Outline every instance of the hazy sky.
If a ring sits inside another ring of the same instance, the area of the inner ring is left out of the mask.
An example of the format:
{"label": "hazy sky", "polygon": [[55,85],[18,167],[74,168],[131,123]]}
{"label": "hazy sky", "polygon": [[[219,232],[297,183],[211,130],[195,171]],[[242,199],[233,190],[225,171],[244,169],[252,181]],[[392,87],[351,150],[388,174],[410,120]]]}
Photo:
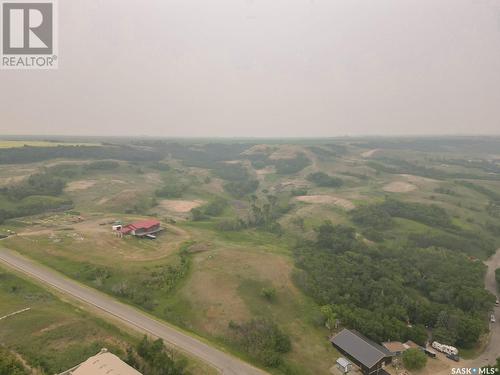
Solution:
{"label": "hazy sky", "polygon": [[135,0],[59,0],[59,71],[0,71],[0,134],[49,134],[195,136],[327,136],[374,134],[500,134],[500,0]]}

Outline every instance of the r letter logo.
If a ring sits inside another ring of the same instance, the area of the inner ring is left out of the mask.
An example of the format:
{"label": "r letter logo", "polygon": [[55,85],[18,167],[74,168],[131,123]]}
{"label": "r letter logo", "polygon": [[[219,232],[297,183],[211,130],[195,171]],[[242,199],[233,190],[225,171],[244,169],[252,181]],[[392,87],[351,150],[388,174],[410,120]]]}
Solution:
{"label": "r letter logo", "polygon": [[35,1],[30,2],[8,1],[2,2],[1,7],[2,34],[1,65],[2,69],[53,69],[57,68],[57,22],[56,4],[52,0],[40,1]]}

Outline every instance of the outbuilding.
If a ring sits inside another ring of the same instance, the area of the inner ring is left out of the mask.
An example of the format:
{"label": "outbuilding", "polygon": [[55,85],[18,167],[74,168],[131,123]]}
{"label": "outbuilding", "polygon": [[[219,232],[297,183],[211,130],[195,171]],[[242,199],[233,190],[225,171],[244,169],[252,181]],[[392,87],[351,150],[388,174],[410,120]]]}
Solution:
{"label": "outbuilding", "polygon": [[363,374],[368,375],[383,375],[387,374],[383,367],[391,363],[393,354],[382,346],[375,343],[359,333],[359,332],[353,330],[343,329],[341,332],[331,338],[330,341],[335,348],[360,368]]}
{"label": "outbuilding", "polygon": [[346,374],[350,371],[352,370],[352,363],[345,358],[341,357],[339,358],[338,358],[336,362],[337,368],[341,373]]}

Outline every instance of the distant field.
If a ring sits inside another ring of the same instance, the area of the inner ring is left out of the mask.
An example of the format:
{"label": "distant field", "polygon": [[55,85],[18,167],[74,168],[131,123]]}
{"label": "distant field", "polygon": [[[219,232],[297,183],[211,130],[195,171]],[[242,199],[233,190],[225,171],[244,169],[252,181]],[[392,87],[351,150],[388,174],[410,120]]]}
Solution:
{"label": "distant field", "polygon": [[66,143],[60,142],[38,141],[16,141],[0,140],[0,149],[14,148],[18,148],[26,146],[33,147],[47,147],[68,146],[99,146],[99,144],[85,143]]}

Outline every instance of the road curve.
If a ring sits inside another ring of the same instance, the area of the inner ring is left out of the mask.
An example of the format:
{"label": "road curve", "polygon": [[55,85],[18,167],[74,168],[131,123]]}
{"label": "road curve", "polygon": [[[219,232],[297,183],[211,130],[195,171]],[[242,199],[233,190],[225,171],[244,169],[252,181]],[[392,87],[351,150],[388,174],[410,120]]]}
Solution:
{"label": "road curve", "polygon": [[111,297],[96,290],[86,287],[32,261],[27,259],[12,251],[0,248],[0,261],[6,265],[55,288],[62,292],[96,307],[132,326],[160,338],[179,349],[196,357],[213,366],[225,375],[263,375],[267,373],[248,364],[229,354],[214,348],[203,342],[167,324],[154,319],[134,308],[118,301]]}
{"label": "road curve", "polygon": [[[496,318],[496,323],[490,323],[490,338],[483,352],[476,358],[466,362],[469,367],[480,367],[494,364],[499,356],[500,358],[500,307],[495,307],[493,313]],[[497,284],[495,276],[495,270],[500,267],[500,249],[498,249],[494,255],[485,262],[488,268],[485,277],[485,288],[493,294],[498,296],[497,289]]]}

